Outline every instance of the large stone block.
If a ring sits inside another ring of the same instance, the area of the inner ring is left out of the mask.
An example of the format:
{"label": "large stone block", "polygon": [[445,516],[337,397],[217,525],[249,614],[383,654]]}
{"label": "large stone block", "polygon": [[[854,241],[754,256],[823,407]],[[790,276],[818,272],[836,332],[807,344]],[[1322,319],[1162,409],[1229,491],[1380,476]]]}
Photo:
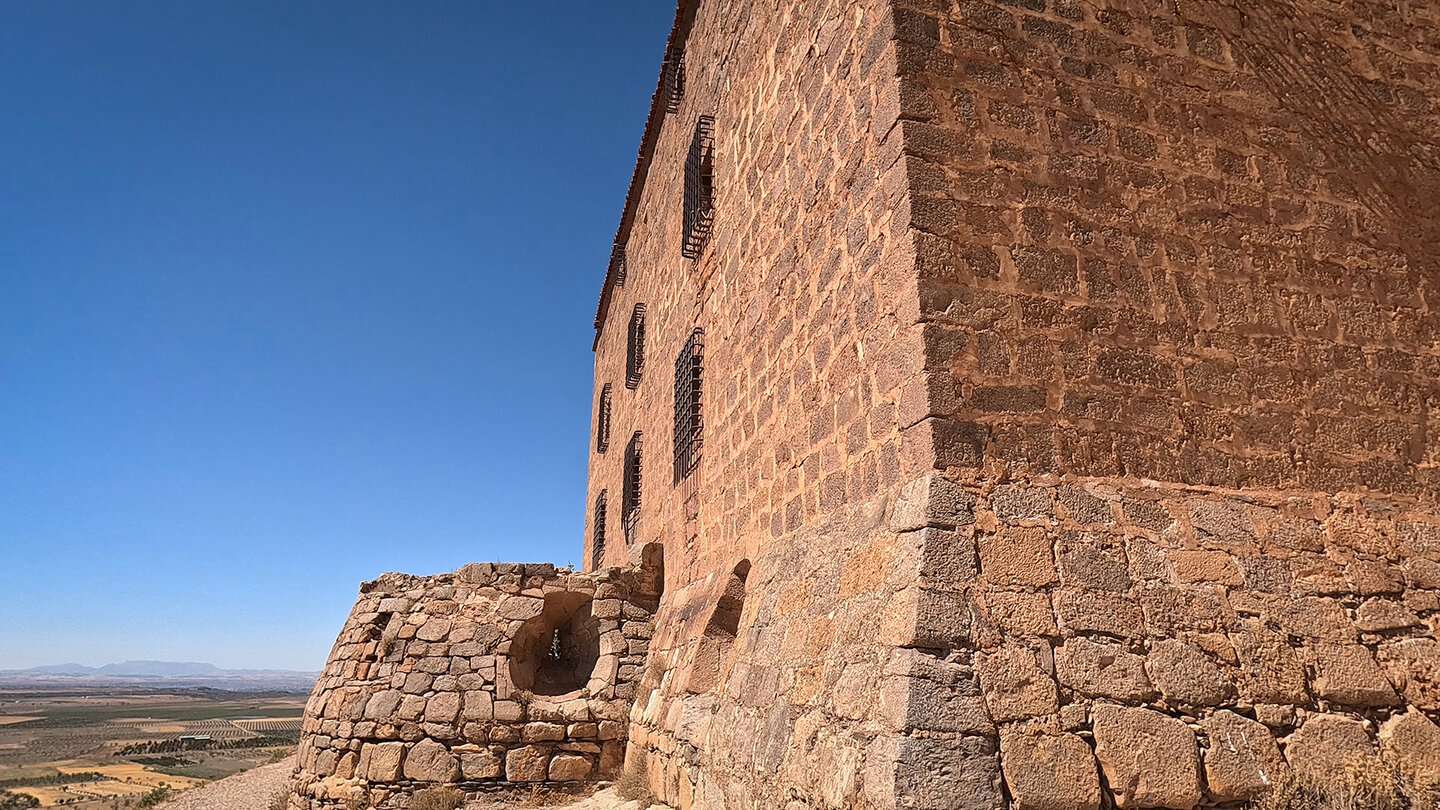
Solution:
{"label": "large stone block", "polygon": [[1391,706],[1399,703],[1399,698],[1369,650],[1357,644],[1321,642],[1315,646],[1317,673],[1313,686],[1318,695],[1339,705],[1361,707]]}
{"label": "large stone block", "polygon": [[406,779],[418,781],[446,783],[457,781],[461,774],[459,761],[444,745],[429,739],[424,739],[412,746],[406,754],[404,762],[403,773]]}
{"label": "large stone block", "polygon": [[975,662],[991,719],[1000,722],[1030,718],[1055,712],[1059,703],[1055,682],[1039,651],[1019,642],[1011,642],[993,651],[976,654]]}
{"label": "large stone block", "polygon": [[1380,727],[1378,738],[1383,751],[1409,775],[1419,781],[1440,785],[1440,728],[1424,714],[1412,708],[1405,713],[1393,716]]}
{"label": "large stone block", "polygon": [[509,750],[506,754],[505,765],[505,779],[514,782],[533,782],[547,780],[549,771],[549,750],[543,746],[529,745]]}
{"label": "large stone block", "polygon": [[1057,575],[1051,538],[1042,527],[1018,527],[991,534],[982,534],[977,539],[980,562],[980,578],[994,584],[1038,587],[1056,582]]}
{"label": "large stone block", "polygon": [[1176,639],[1163,639],[1153,644],[1145,662],[1151,680],[1159,689],[1167,702],[1196,707],[1210,707],[1224,705],[1234,700],[1237,689],[1211,657],[1194,647]]}
{"label": "large stone block", "polygon": [[1288,738],[1284,751],[1286,759],[1294,771],[1322,781],[1327,781],[1342,775],[1353,766],[1373,760],[1377,752],[1363,722],[1350,717],[1331,714],[1315,714],[1306,719],[1299,729]]}
{"label": "large stone block", "polygon": [[927,527],[948,528],[974,523],[973,510],[975,499],[958,484],[938,473],[931,473],[914,480],[902,487],[892,508],[890,523],[890,530],[897,533],[912,531]]}
{"label": "large stone block", "polygon": [[1015,727],[1008,727],[1000,734],[1001,764],[1006,784],[1012,797],[1014,810],[1097,810],[1101,805],[1101,794],[1096,764],[1089,745],[1081,738],[1072,734],[1057,732],[1030,731]]}
{"label": "large stone block", "polygon": [[1119,644],[1076,637],[1069,639],[1054,652],[1056,675],[1062,685],[1086,697],[1106,697],[1129,702],[1144,702],[1155,696],[1155,690],[1145,672],[1145,659],[1129,652]]}
{"label": "large stone block", "polygon": [[1209,796],[1217,802],[1248,800],[1257,798],[1287,775],[1288,768],[1273,737],[1264,725],[1223,709],[1205,720],[1203,726],[1210,744],[1203,757]]}
{"label": "large stone block", "polygon": [[876,740],[867,751],[863,783],[863,790],[867,803],[879,810],[1003,810],[1004,806],[998,757],[991,742],[984,738],[938,739],[899,737],[883,737]]}
{"label": "large stone block", "polygon": [[364,743],[361,748],[359,764],[357,768],[357,777],[373,782],[393,782],[401,776],[402,762],[405,756],[405,744],[398,742],[388,742],[386,743]]}
{"label": "large stone block", "polygon": [[1190,810],[1201,801],[1198,746],[1194,734],[1185,723],[1152,710],[1100,704],[1093,709],[1093,731],[1096,744],[1096,755],[1118,807],[1156,807],[1174,810]]}

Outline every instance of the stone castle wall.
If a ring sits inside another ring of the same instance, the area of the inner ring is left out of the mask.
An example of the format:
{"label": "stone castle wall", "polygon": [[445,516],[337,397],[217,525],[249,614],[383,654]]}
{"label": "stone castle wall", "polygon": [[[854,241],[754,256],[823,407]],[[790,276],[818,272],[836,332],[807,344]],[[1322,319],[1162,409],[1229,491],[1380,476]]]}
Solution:
{"label": "stone castle wall", "polygon": [[973,803],[1043,808],[1190,806],[1252,797],[1292,768],[1329,775],[1382,748],[1438,772],[1440,515],[1434,408],[1440,397],[1440,321],[1432,307],[1440,280],[1440,218],[1427,200],[1440,199],[1440,166],[1430,155],[1440,117],[1440,16],[1433,5],[1322,2],[911,2],[896,3],[911,221],[927,372],[906,398],[901,423],[930,437],[937,467],[974,512],[957,530],[970,567],[937,586],[965,596],[964,643],[935,653],[971,665],[994,729],[979,734],[965,768],[993,780]]}
{"label": "stone castle wall", "polygon": [[564,783],[616,777],[623,759],[629,710],[653,630],[651,620],[659,585],[659,571],[610,569],[582,574],[548,564],[473,563],[452,574],[424,577],[390,574],[364,585],[306,708],[291,806],[295,810],[343,807],[348,799],[363,799],[369,807],[403,806],[412,792],[433,784],[451,784],[473,793],[504,783]]}
{"label": "stone castle wall", "polygon": [[[591,446],[584,574],[481,567],[433,580],[389,578],[362,594],[307,714],[298,806],[310,810],[365,787],[397,804],[419,784],[609,778],[627,767],[673,806],[1067,810],[1212,805],[1251,797],[1292,770],[1327,774],[1383,752],[1440,778],[1440,445],[1433,423],[1440,400],[1440,207],[1440,10],[1421,2],[1153,0],[683,0],[669,56],[685,52],[686,92],[672,113],[656,105],[624,226],[626,278],[607,280],[598,321],[595,392],[611,387],[609,447]],[[541,661],[546,632],[508,614],[525,591],[555,592],[557,616],[590,596],[602,645],[592,699],[553,701],[500,660]],[[672,478],[673,361],[694,328],[704,329],[704,449],[689,479]],[[715,116],[715,233],[697,261],[681,257],[683,166],[699,117]],[[627,530],[621,514],[625,446],[636,430],[644,435],[640,521]],[[627,324],[637,303],[646,305],[645,372],[626,387]],[[409,678],[451,660],[473,669],[442,683]],[[451,612],[459,617],[436,642],[417,634]],[[605,491],[605,547],[595,547],[595,503]],[[467,723],[471,689],[494,716]]]}

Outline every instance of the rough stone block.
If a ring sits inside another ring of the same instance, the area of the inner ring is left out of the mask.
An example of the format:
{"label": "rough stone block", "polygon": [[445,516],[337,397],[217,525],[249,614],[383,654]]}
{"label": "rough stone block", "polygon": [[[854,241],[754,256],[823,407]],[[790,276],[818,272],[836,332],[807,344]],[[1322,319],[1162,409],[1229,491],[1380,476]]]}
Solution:
{"label": "rough stone block", "polygon": [[1431,784],[1440,784],[1440,728],[1424,714],[1412,708],[1405,713],[1393,716],[1380,727],[1378,736],[1381,747],[1391,759],[1399,764],[1403,771],[1420,782],[1427,781]]}
{"label": "rough stone block", "polygon": [[976,654],[975,663],[991,718],[998,722],[1024,719],[1052,713],[1057,710],[1058,700],[1054,678],[1036,650],[1017,642],[1004,644],[999,650]]}
{"label": "rough stone block", "polygon": [[1101,793],[1095,761],[1088,743],[1076,735],[1058,732],[1032,732],[1016,727],[1009,727],[1000,733],[1001,761],[1006,784],[1013,799],[1014,810],[1097,810],[1101,805]]}
{"label": "rough stone block", "polygon": [[1096,755],[1118,807],[1157,807],[1175,810],[1190,810],[1201,801],[1198,746],[1193,732],[1183,722],[1148,709],[1128,708],[1102,704],[1093,709],[1093,731],[1096,744]]}
{"label": "rough stone block", "polygon": [[1086,697],[1106,697],[1128,702],[1144,702],[1155,696],[1155,690],[1146,674],[1144,658],[1127,651],[1119,644],[1076,637],[1069,639],[1054,652],[1056,675],[1062,685]]}
{"label": "rough stone block", "polygon": [[544,781],[549,777],[549,750],[541,746],[529,745],[509,750],[506,754],[505,767],[506,779],[513,782],[527,782]]}
{"label": "rough stone block", "polygon": [[402,762],[405,756],[405,745],[399,742],[376,743],[363,743],[360,753],[360,760],[357,770],[357,775],[372,782],[393,782],[401,776]]}
{"label": "rough stone block", "polygon": [[487,748],[476,751],[464,751],[459,753],[461,773],[464,779],[495,779],[501,777],[504,771],[504,760],[494,751]]}
{"label": "rough stone block", "polygon": [[1296,772],[1324,781],[1332,779],[1357,763],[1373,759],[1377,752],[1375,745],[1361,721],[1345,716],[1330,714],[1316,714],[1308,717],[1298,730],[1288,738],[1284,752],[1287,761]]}
{"label": "rough stone block", "polygon": [[1321,643],[1315,646],[1317,673],[1314,683],[1315,692],[1323,698],[1344,706],[1373,707],[1396,705],[1399,698],[1369,650],[1357,644]]}
{"label": "rough stone block", "polygon": [[549,780],[558,782],[582,780],[590,776],[593,766],[591,760],[583,755],[568,753],[558,753],[551,760],[549,764]]}
{"label": "rough stone block", "polygon": [[458,781],[460,774],[459,760],[444,745],[429,739],[424,739],[412,746],[404,757],[403,772],[406,779],[418,781],[446,783]]}
{"label": "rough stone block", "polygon": [[1236,687],[1212,659],[1195,647],[1175,639],[1163,639],[1153,644],[1145,663],[1152,682],[1158,687],[1166,701],[1194,707],[1208,707],[1224,705],[1236,697]]}
{"label": "rough stone block", "polygon": [[988,582],[1000,585],[1043,586],[1057,581],[1052,542],[1046,531],[1038,527],[1009,528],[997,533],[980,535],[977,539],[980,561],[980,578]]}
{"label": "rough stone block", "polygon": [[1229,711],[1217,711],[1202,723],[1211,744],[1205,753],[1204,762],[1209,795],[1216,802],[1254,800],[1283,778],[1289,770],[1273,737],[1265,726]]}
{"label": "rough stone block", "polygon": [[891,512],[890,531],[898,533],[918,530],[926,527],[949,528],[974,523],[973,510],[975,498],[953,481],[937,473],[931,473],[914,480],[901,488]]}
{"label": "rough stone block", "polygon": [[423,717],[427,723],[455,724],[460,712],[461,698],[458,692],[439,692],[428,699]]}

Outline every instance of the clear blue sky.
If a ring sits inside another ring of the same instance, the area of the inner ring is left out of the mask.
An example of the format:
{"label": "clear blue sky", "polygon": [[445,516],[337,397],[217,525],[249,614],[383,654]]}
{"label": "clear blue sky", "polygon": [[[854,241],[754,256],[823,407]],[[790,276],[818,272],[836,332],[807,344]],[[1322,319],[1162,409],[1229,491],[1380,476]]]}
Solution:
{"label": "clear blue sky", "polygon": [[361,582],[389,570],[434,574],[476,560],[580,561],[594,307],[673,12],[674,2],[545,2],[294,0],[0,0],[0,669],[73,661],[93,665],[128,659],[202,660],[226,667],[319,669]]}

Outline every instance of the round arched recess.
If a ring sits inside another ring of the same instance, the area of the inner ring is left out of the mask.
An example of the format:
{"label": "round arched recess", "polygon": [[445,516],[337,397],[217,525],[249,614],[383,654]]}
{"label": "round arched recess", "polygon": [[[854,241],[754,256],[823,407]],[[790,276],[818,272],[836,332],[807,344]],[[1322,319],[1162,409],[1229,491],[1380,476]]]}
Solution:
{"label": "round arched recess", "polygon": [[599,625],[591,610],[591,598],[584,593],[554,592],[546,595],[542,612],[524,623],[511,641],[509,660],[511,680],[517,688],[546,696],[562,695],[582,689],[589,683],[599,658]]}

